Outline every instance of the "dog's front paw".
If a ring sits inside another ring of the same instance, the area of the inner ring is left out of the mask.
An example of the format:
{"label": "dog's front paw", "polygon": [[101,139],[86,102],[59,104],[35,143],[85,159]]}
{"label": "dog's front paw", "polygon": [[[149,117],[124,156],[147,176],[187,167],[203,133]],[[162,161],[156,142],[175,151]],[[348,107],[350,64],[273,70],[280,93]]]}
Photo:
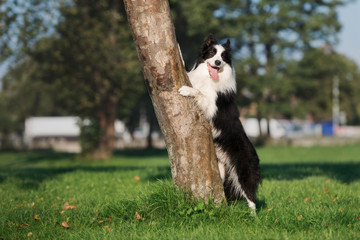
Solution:
{"label": "dog's front paw", "polygon": [[182,86],[178,91],[182,96],[189,97],[194,97],[198,92],[199,91],[191,87],[186,86]]}

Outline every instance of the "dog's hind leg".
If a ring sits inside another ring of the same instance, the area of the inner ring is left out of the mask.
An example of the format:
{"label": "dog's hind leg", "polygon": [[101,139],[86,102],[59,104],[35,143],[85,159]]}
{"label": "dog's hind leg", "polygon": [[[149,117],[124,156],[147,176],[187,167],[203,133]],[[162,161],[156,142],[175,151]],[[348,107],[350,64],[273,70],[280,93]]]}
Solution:
{"label": "dog's hind leg", "polygon": [[255,217],[256,217],[256,204],[250,200],[248,199],[247,198],[248,205],[251,210],[251,214]]}
{"label": "dog's hind leg", "polygon": [[248,198],[246,194],[244,192],[243,195],[247,201],[248,203],[248,205],[251,210],[251,215],[255,217],[256,217],[256,204]]}

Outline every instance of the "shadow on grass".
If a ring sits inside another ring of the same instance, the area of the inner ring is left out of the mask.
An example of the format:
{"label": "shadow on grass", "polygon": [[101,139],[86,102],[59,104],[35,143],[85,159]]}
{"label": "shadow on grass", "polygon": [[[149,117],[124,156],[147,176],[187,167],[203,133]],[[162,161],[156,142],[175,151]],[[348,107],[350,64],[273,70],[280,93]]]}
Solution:
{"label": "shadow on grass", "polygon": [[[54,178],[59,175],[72,172],[79,171],[99,173],[102,172],[118,172],[120,176],[124,173],[131,171],[149,171],[148,167],[126,166],[122,167],[116,166],[108,166],[104,167],[98,166],[94,167],[88,166],[75,166],[73,167],[52,167],[30,168],[13,169],[9,170],[0,168],[0,183],[4,181],[8,178],[16,178],[22,180],[20,187],[26,189],[37,189],[43,181]],[[150,170],[156,168],[156,174],[150,174],[142,180],[149,181],[157,181],[163,179],[167,179],[171,177],[170,167],[152,167]]]}
{"label": "shadow on grass", "polygon": [[146,181],[156,181],[160,179],[164,179],[171,178],[171,174],[170,167],[164,166],[157,166],[153,164],[147,165],[145,160],[140,165],[138,159],[155,158],[163,158],[167,156],[166,150],[153,150],[128,150],[116,152],[112,161],[104,162],[85,161],[75,154],[65,153],[59,153],[48,151],[22,152],[12,152],[0,153],[0,183],[9,178],[15,178],[21,180],[19,187],[29,189],[37,189],[43,181],[54,178],[59,175],[76,171],[93,172],[119,172],[119,177],[123,173],[134,171],[147,172],[147,176],[142,179]]}
{"label": "shadow on grass", "polygon": [[[167,158],[166,150],[150,150],[146,151],[132,150],[128,150],[115,153],[115,157],[124,157],[128,160],[134,158],[133,163],[129,161],[121,167],[121,161],[115,160],[116,164],[112,162],[100,163],[96,163],[80,162],[75,160],[76,155],[70,154],[56,153],[48,152],[14,153],[0,156],[0,183],[9,178],[14,178],[22,180],[21,188],[38,188],[43,181],[54,178],[59,175],[76,171],[95,172],[118,172],[120,177],[124,173],[131,171],[138,171],[147,173],[144,180],[149,181],[154,181],[171,178],[170,167],[166,166],[157,166],[153,163],[148,165],[145,160],[140,163],[135,159],[152,158]],[[266,164],[261,164],[262,175],[263,179],[288,180],[303,179],[312,176],[324,176],[341,181],[344,183],[350,183],[360,179],[360,163],[351,162],[345,163],[322,163]],[[65,161],[63,165],[57,167],[52,165],[52,163]],[[44,161],[44,167],[40,164]],[[39,163],[40,165],[32,166]]]}
{"label": "shadow on grass", "polygon": [[262,175],[263,179],[290,180],[297,179],[301,179],[312,176],[324,176],[341,181],[345,183],[350,183],[356,181],[360,179],[360,163],[355,163],[348,162],[350,163],[305,163],[283,164],[261,164]]}
{"label": "shadow on grass", "polygon": [[131,157],[137,158],[142,157],[168,157],[168,154],[166,149],[129,149],[127,150],[115,151],[114,154],[114,156],[120,156],[132,158]]}

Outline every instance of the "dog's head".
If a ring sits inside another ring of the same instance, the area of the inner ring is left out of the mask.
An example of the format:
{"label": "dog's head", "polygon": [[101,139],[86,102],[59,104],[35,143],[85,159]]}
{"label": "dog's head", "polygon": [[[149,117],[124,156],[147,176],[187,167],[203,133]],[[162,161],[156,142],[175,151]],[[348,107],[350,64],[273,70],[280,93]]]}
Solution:
{"label": "dog's head", "polygon": [[195,69],[200,63],[205,63],[209,72],[210,76],[213,80],[218,80],[219,76],[218,73],[223,71],[223,67],[227,64],[231,66],[231,49],[229,40],[224,44],[218,44],[216,38],[210,33],[205,40],[200,50],[197,62]]}

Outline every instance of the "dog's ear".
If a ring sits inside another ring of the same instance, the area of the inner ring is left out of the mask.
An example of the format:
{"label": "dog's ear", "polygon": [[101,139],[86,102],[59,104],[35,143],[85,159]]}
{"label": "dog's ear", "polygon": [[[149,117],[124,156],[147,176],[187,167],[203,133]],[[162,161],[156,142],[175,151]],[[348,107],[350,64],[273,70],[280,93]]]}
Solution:
{"label": "dog's ear", "polygon": [[223,44],[223,46],[224,48],[229,51],[231,50],[231,46],[230,41],[228,38],[225,44]]}
{"label": "dog's ear", "polygon": [[217,44],[217,41],[212,33],[210,33],[207,37],[205,41],[204,40],[203,48],[207,48],[211,46],[212,45]]}

